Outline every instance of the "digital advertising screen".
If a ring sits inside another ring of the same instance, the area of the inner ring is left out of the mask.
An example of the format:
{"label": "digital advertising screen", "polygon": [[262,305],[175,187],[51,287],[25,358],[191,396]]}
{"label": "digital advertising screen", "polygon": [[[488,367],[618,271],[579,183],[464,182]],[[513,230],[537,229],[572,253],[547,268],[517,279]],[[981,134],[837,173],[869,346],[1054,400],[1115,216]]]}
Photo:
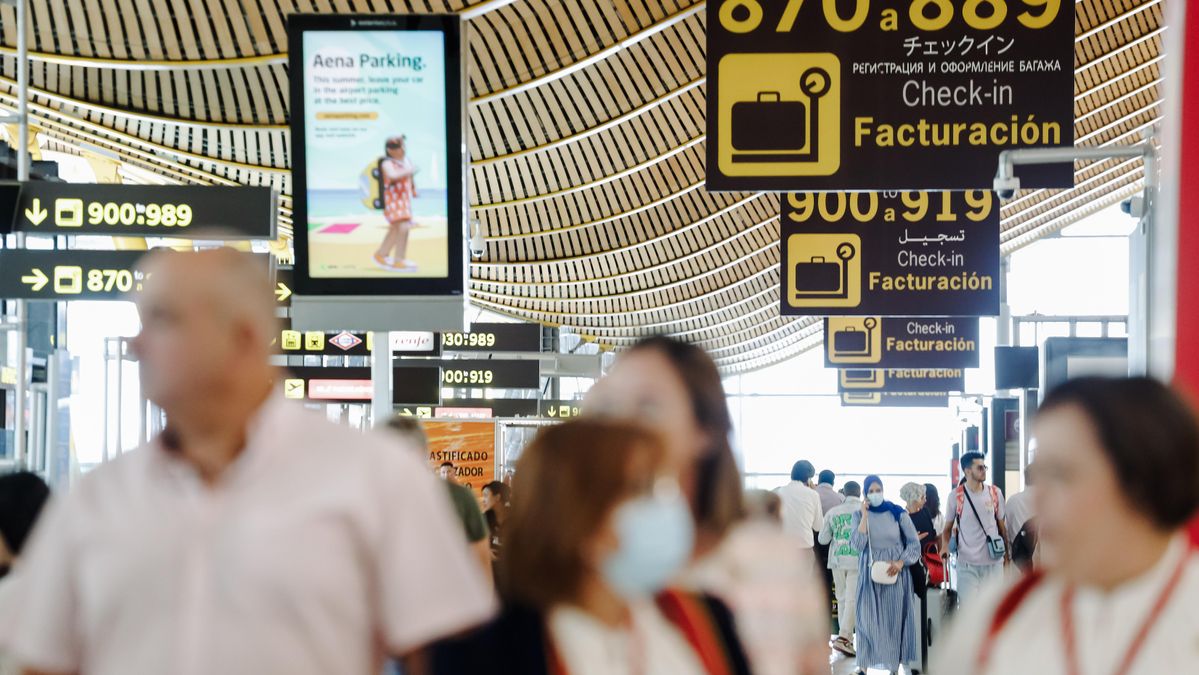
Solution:
{"label": "digital advertising screen", "polygon": [[458,19],[448,16],[355,16],[301,15],[290,17],[293,162],[294,177],[297,293],[307,295],[382,295],[461,294],[462,284],[462,101]]}

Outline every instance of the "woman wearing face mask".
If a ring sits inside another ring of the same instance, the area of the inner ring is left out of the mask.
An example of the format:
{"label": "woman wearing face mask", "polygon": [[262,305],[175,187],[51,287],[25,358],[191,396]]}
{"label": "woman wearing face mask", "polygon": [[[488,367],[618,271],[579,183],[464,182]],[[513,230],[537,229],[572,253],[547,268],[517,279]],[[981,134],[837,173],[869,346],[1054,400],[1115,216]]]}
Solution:
{"label": "woman wearing face mask", "polygon": [[727,608],[714,599],[665,590],[668,582],[685,564],[693,544],[694,528],[676,481],[665,473],[663,446],[653,434],[635,427],[612,423],[577,421],[542,430],[517,462],[517,481],[507,525],[501,591],[506,604],[503,615],[480,633],[438,646],[434,651],[434,672],[458,675],[472,672],[516,675],[748,675],[748,669]]}
{"label": "woman wearing face mask", "polygon": [[732,424],[719,372],[711,358],[701,348],[662,336],[646,339],[623,353],[606,376],[589,392],[584,406],[585,416],[624,419],[656,432],[666,444],[668,469],[677,478],[688,501],[696,532],[690,563],[677,582],[697,591],[712,593],[727,603],[736,615],[738,628],[753,668],[758,675],[789,675],[829,672],[827,601],[822,586],[790,538],[771,522],[745,522],[741,476],[730,445]]}
{"label": "woman wearing face mask", "polygon": [[1035,672],[1039,675],[1140,675],[1193,672],[1199,659],[1199,552],[1189,546],[1184,528],[1199,508],[1199,424],[1183,399],[1162,384],[1147,378],[1080,378],[1063,384],[1044,399],[1031,428],[1036,441],[1038,545],[1042,566],[1013,583],[991,588],[962,610],[935,666],[935,672],[971,675]]}
{"label": "woman wearing face mask", "polygon": [[869,667],[897,673],[901,664],[914,662],[917,657],[917,626],[911,575],[902,572],[920,559],[920,540],[908,512],[904,508],[885,500],[882,481],[878,476],[870,475],[864,481],[867,496],[860,513],[854,514],[852,544],[860,553],[860,567],[857,612],[857,672],[862,673]]}

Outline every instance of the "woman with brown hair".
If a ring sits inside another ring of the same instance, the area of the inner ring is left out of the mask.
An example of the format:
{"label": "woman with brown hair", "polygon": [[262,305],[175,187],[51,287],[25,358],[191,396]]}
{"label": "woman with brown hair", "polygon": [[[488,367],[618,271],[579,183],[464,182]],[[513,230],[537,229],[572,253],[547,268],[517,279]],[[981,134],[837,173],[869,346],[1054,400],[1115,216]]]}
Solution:
{"label": "woman with brown hair", "polygon": [[501,564],[501,590],[506,612],[479,633],[437,646],[434,652],[434,672],[459,674],[477,672],[522,675],[746,675],[749,671],[727,609],[714,599],[664,590],[668,582],[686,562],[694,540],[691,521],[675,480],[665,473],[665,452],[657,436],[630,425],[588,421],[576,421],[542,430],[518,460],[512,506],[506,526],[505,556]]}
{"label": "woman with brown hair", "polygon": [[678,581],[692,589],[709,592],[727,602],[733,611],[755,673],[765,675],[828,672],[828,624],[825,594],[809,567],[803,567],[800,551],[775,525],[744,520],[742,479],[730,443],[733,426],[719,372],[711,358],[701,348],[661,335],[644,340],[620,355],[609,374],[590,391],[584,406],[586,416],[623,419],[652,430],[665,440],[669,470],[676,476],[689,503],[696,533],[690,564]]}

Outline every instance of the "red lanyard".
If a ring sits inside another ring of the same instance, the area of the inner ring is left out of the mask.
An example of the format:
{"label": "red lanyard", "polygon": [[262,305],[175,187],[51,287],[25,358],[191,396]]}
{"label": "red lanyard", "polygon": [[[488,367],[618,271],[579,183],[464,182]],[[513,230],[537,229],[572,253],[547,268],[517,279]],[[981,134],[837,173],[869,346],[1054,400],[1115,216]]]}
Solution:
{"label": "red lanyard", "polygon": [[[1124,675],[1128,673],[1144,645],[1152,629],[1168,604],[1173,592],[1181,581],[1190,559],[1189,551],[1183,555],[1167,583],[1160,593],[1152,606],[1149,614],[1142,623],[1119,665],[1112,675]],[[1082,675],[1078,659],[1076,634],[1073,615],[1074,588],[1070,587],[1062,594],[1061,609],[1061,628],[1067,666],[1067,675]]]}

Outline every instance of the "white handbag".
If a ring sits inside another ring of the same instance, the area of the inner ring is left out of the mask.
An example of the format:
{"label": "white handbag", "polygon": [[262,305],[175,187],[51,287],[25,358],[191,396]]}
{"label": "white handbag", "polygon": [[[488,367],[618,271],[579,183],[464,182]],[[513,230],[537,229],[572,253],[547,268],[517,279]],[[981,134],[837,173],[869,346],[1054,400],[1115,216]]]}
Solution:
{"label": "white handbag", "polygon": [[893,585],[897,583],[899,579],[899,574],[893,576],[889,573],[890,567],[890,563],[883,561],[876,561],[873,551],[872,540],[870,534],[870,530],[868,514],[862,516],[866,518],[868,545],[868,550],[870,566],[870,575],[872,582],[882,585]]}

